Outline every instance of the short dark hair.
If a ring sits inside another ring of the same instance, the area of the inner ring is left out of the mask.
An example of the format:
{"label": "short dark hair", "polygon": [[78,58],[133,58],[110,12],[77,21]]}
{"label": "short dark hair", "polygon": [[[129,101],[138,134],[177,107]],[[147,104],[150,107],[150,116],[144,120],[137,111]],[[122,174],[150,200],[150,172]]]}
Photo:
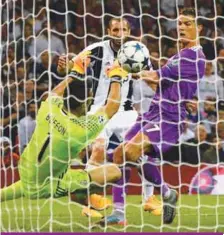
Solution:
{"label": "short dark hair", "polygon": [[116,22],[126,21],[129,28],[130,30],[131,26],[128,20],[125,18],[114,17],[110,19],[108,24],[108,28],[110,28],[112,23],[112,21],[118,21]]}
{"label": "short dark hair", "polygon": [[199,25],[203,25],[203,21],[200,17],[199,18],[197,13],[195,9],[196,8],[183,8],[181,11],[181,15],[188,16],[193,16],[195,19],[197,16],[197,24]]}
{"label": "short dark hair", "polygon": [[183,8],[181,12],[181,14],[187,16],[188,15],[192,15],[190,16],[196,17],[196,13],[195,8]]}
{"label": "short dark hair", "polygon": [[68,85],[65,89],[63,96],[64,98],[64,105],[67,110],[74,110],[80,106],[84,103],[85,103],[87,98],[88,98],[90,90],[92,89],[92,80],[93,79],[89,78],[84,80],[75,79],[70,83]]}

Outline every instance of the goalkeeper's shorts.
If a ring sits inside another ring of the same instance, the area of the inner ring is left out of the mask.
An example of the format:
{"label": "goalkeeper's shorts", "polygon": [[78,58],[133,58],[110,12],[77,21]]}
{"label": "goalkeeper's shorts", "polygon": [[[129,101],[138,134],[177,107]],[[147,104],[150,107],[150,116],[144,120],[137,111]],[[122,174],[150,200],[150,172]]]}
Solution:
{"label": "goalkeeper's shorts", "polygon": [[66,173],[62,174],[58,177],[56,178],[52,178],[48,177],[44,182],[42,185],[33,183],[31,184],[26,182],[26,183],[22,181],[22,185],[24,196],[33,199],[50,198],[48,197],[52,196],[56,198],[68,195],[70,193],[74,193],[76,190],[81,189],[86,189],[90,184],[90,178],[88,173],[84,170],[75,170],[69,169]]}

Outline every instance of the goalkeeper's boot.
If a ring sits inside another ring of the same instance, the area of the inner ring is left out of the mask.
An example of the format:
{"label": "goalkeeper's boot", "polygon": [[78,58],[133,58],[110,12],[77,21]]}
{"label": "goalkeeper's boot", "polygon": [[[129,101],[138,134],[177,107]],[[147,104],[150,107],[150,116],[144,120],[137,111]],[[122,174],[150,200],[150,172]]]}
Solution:
{"label": "goalkeeper's boot", "polygon": [[100,225],[102,227],[111,226],[109,225],[114,225],[127,226],[127,222],[124,217],[124,213],[122,212],[115,211],[110,215],[105,217],[96,224]]}
{"label": "goalkeeper's boot", "polygon": [[84,216],[94,218],[102,218],[103,216],[101,213],[95,210],[91,209],[88,207],[84,207],[82,210],[82,216]]}
{"label": "goalkeeper's boot", "polygon": [[147,211],[153,214],[153,215],[160,216],[162,213],[162,203],[161,201],[157,199],[155,195],[153,195],[148,198],[148,199],[145,203],[143,207],[145,212],[146,211]]}
{"label": "goalkeeper's boot", "polygon": [[164,198],[163,201],[163,220],[164,224],[168,224],[172,223],[175,217],[176,213],[176,206],[178,199],[178,194],[175,190],[171,189],[170,196],[168,198]]}
{"label": "goalkeeper's boot", "polygon": [[105,209],[108,209],[112,204],[111,200],[107,198],[97,194],[91,194],[89,198],[90,202],[90,205],[92,209],[96,210],[101,211]]}

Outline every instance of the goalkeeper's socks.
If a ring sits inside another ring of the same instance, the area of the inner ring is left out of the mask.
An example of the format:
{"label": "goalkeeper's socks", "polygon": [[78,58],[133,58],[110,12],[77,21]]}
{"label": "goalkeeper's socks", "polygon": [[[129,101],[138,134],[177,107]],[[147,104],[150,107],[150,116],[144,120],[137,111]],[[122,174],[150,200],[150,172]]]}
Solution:
{"label": "goalkeeper's socks", "polygon": [[120,209],[124,208],[124,202],[125,204],[124,197],[127,192],[127,182],[129,181],[130,177],[130,173],[131,169],[127,167],[123,168],[121,168],[122,176],[115,184],[112,189],[113,201],[114,206]]}

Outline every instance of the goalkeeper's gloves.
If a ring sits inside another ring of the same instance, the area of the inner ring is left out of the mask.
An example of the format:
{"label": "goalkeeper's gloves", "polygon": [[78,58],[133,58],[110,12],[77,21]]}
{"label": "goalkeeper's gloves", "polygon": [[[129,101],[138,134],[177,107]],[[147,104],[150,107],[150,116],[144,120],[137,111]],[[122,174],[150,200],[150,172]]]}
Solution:
{"label": "goalkeeper's gloves", "polygon": [[127,78],[128,74],[128,72],[121,68],[118,64],[118,63],[115,62],[113,66],[107,69],[106,73],[107,75],[111,80],[111,82],[118,82],[122,83],[122,80],[125,80]]}
{"label": "goalkeeper's gloves", "polygon": [[78,75],[76,76],[82,77],[84,76],[86,69],[89,65],[91,61],[90,57],[91,53],[91,51],[85,51],[83,52],[82,52],[75,57],[72,61],[73,61],[73,66],[71,70],[71,73],[74,75]]}

